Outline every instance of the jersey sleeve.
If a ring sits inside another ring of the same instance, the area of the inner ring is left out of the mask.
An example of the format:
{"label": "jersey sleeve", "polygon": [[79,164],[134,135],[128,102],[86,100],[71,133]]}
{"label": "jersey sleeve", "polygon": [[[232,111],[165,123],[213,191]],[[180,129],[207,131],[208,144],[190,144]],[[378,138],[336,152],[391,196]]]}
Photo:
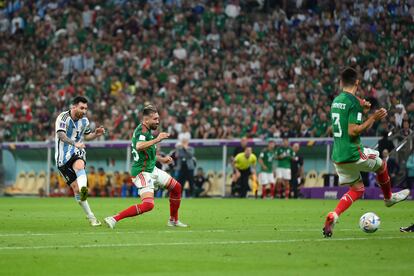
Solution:
{"label": "jersey sleeve", "polygon": [[84,134],[87,135],[91,133],[92,132],[90,126],[89,120],[86,119],[85,129]]}
{"label": "jersey sleeve", "polygon": [[141,133],[137,133],[137,140],[138,142],[142,142],[147,141],[147,137],[143,134]]}
{"label": "jersey sleeve", "polygon": [[143,142],[147,141],[147,137],[137,128],[134,132],[133,135],[133,139],[137,142]]}
{"label": "jersey sleeve", "polygon": [[358,124],[358,125],[362,123],[362,111],[361,107],[357,104],[354,103],[351,107],[349,111],[349,124]]}
{"label": "jersey sleeve", "polygon": [[264,158],[264,152],[262,152],[264,151],[260,152],[259,158],[262,159]]}
{"label": "jersey sleeve", "polygon": [[56,120],[55,127],[55,131],[56,133],[60,131],[67,132],[68,122],[68,116],[64,116],[64,114],[60,114],[57,118]]}

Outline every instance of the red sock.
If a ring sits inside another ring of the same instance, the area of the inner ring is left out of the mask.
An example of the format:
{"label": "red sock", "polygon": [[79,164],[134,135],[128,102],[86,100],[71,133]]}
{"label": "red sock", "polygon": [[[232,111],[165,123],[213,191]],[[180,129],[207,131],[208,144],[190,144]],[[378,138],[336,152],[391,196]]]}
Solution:
{"label": "red sock", "polygon": [[154,206],[154,198],[150,197],[143,199],[141,204],[134,205],[122,211],[118,214],[114,216],[114,220],[118,221],[125,218],[134,216],[139,215],[152,210]]}
{"label": "red sock", "polygon": [[390,199],[392,194],[391,189],[391,185],[390,178],[388,173],[387,164],[384,160],[383,163],[382,167],[383,167],[382,171],[377,171],[377,181],[379,186],[380,186],[384,196],[384,199]]}
{"label": "red sock", "polygon": [[282,197],[282,190],[283,186],[282,188],[283,185],[279,183],[278,185],[277,183],[277,193],[280,197],[281,199]]}
{"label": "red sock", "polygon": [[290,184],[286,185],[285,190],[285,198],[288,199],[290,195],[290,189],[289,185]]}
{"label": "red sock", "polygon": [[270,184],[271,190],[271,197],[274,198],[275,196],[275,184]]}
{"label": "red sock", "polygon": [[170,192],[169,198],[170,204],[170,220],[178,221],[178,210],[180,206],[181,198],[181,184],[178,182],[173,178],[172,177],[169,184],[167,187]]}
{"label": "red sock", "polygon": [[352,203],[360,198],[361,198],[364,193],[364,187],[357,189],[352,188],[354,187],[350,187],[349,191],[343,195],[335,209],[335,211],[338,216],[346,210],[352,205]]}
{"label": "red sock", "polygon": [[263,185],[262,188],[262,198],[266,198],[267,196],[267,191],[266,186]]}

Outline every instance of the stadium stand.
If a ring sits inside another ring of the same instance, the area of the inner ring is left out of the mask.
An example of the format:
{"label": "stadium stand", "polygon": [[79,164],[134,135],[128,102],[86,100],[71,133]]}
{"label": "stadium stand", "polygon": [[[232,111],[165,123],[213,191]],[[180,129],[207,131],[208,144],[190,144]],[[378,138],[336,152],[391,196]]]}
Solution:
{"label": "stadium stand", "polygon": [[286,4],[294,1],[263,1],[264,7],[249,8],[247,4],[255,1],[236,1],[230,3],[236,9],[227,9],[226,1],[162,1],[158,0],[138,1],[86,1],[90,9],[84,9],[85,1],[12,1],[0,11],[0,132],[5,141],[44,141],[53,135],[53,122],[59,112],[68,107],[71,97],[79,94],[87,96],[90,100],[92,126],[102,123],[109,130],[103,139],[128,139],[133,128],[139,120],[139,111],[146,101],[160,106],[163,119],[162,128],[176,138],[185,124],[190,127],[192,138],[280,137],[281,133],[289,132],[290,137],[327,136],[329,105],[337,90],[339,70],[346,65],[354,66],[360,71],[362,80],[360,96],[369,99],[374,106],[389,107],[389,120],[374,127],[367,135],[377,135],[385,129],[401,127],[404,120],[408,120],[411,129],[414,116],[414,23],[414,8],[411,1],[301,1],[302,6]]}
{"label": "stadium stand", "polygon": [[27,176],[27,182],[25,188],[21,193],[24,194],[35,194],[37,193],[36,186],[36,174],[34,171],[30,171]]}
{"label": "stadium stand", "polygon": [[317,183],[318,174],[317,171],[313,170],[311,170],[306,174],[304,186],[306,188],[316,187]]}
{"label": "stadium stand", "polygon": [[35,187],[33,191],[35,193],[43,193],[40,191],[44,191],[46,189],[46,185],[47,179],[46,172],[44,171],[40,171],[36,176],[36,183]]}
{"label": "stadium stand", "polygon": [[324,177],[327,173],[328,172],[324,170],[320,172],[319,172],[315,186],[316,187],[324,187],[325,181]]}
{"label": "stadium stand", "polygon": [[28,178],[27,176],[27,172],[21,171],[20,171],[16,179],[15,185],[6,188],[5,191],[5,195],[11,195],[24,191],[26,187]]}
{"label": "stadium stand", "polygon": [[14,186],[6,188],[5,193],[7,195],[38,195],[40,192],[40,188],[45,188],[46,179],[46,175],[44,171],[42,171],[37,174],[33,171],[27,173],[22,171],[18,175]]}

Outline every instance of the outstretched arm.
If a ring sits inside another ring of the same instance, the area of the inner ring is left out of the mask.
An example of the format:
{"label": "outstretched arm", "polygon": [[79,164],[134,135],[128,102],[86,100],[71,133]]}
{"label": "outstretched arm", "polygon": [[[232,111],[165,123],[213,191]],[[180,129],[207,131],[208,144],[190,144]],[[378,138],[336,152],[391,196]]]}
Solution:
{"label": "outstretched arm", "polygon": [[169,164],[173,162],[173,160],[171,156],[164,156],[164,157],[160,155],[156,155],[156,160],[163,164]]}
{"label": "outstretched arm", "polygon": [[386,109],[382,108],[377,110],[376,109],[375,113],[368,117],[368,118],[365,122],[360,125],[354,124],[349,124],[348,130],[348,134],[352,137],[358,136],[359,135],[364,131],[372,127],[375,122],[380,120],[386,117],[387,113]]}
{"label": "outstretched arm", "polygon": [[155,139],[148,141],[138,141],[135,146],[135,147],[137,151],[141,151],[146,149],[150,147],[155,144],[156,144],[169,137],[169,133],[161,132]]}
{"label": "outstretched arm", "polygon": [[356,96],[359,101],[360,104],[363,109],[363,113],[366,114],[368,113],[371,107],[371,103],[368,101],[357,96]]}
{"label": "outstretched arm", "polygon": [[105,133],[105,129],[101,126],[97,128],[96,127],[95,131],[84,136],[85,140],[87,141],[92,140],[104,134]]}

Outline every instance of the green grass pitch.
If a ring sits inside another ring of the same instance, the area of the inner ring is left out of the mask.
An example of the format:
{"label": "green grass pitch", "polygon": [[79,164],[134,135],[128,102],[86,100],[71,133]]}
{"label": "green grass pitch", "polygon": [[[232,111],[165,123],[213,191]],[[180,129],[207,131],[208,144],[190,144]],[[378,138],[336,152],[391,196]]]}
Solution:
{"label": "green grass pitch", "polygon": [[[156,199],[154,210],[147,214],[121,221],[113,231],[105,226],[94,228],[90,227],[79,206],[70,198],[0,198],[0,275],[217,275],[412,275],[414,267],[414,233],[399,233],[399,227],[414,222],[414,201],[407,201],[387,209],[381,201],[359,200],[342,216],[331,240],[322,238],[321,229],[326,213],[335,207],[337,200],[287,200],[219,199],[183,199],[180,212],[182,221],[191,225],[188,229],[168,228],[166,224],[169,212],[168,199]],[[89,198],[90,205],[100,220],[140,201],[132,198],[125,199]],[[382,221],[380,230],[372,234],[363,233],[358,227],[359,216],[368,211],[377,213]]]}

